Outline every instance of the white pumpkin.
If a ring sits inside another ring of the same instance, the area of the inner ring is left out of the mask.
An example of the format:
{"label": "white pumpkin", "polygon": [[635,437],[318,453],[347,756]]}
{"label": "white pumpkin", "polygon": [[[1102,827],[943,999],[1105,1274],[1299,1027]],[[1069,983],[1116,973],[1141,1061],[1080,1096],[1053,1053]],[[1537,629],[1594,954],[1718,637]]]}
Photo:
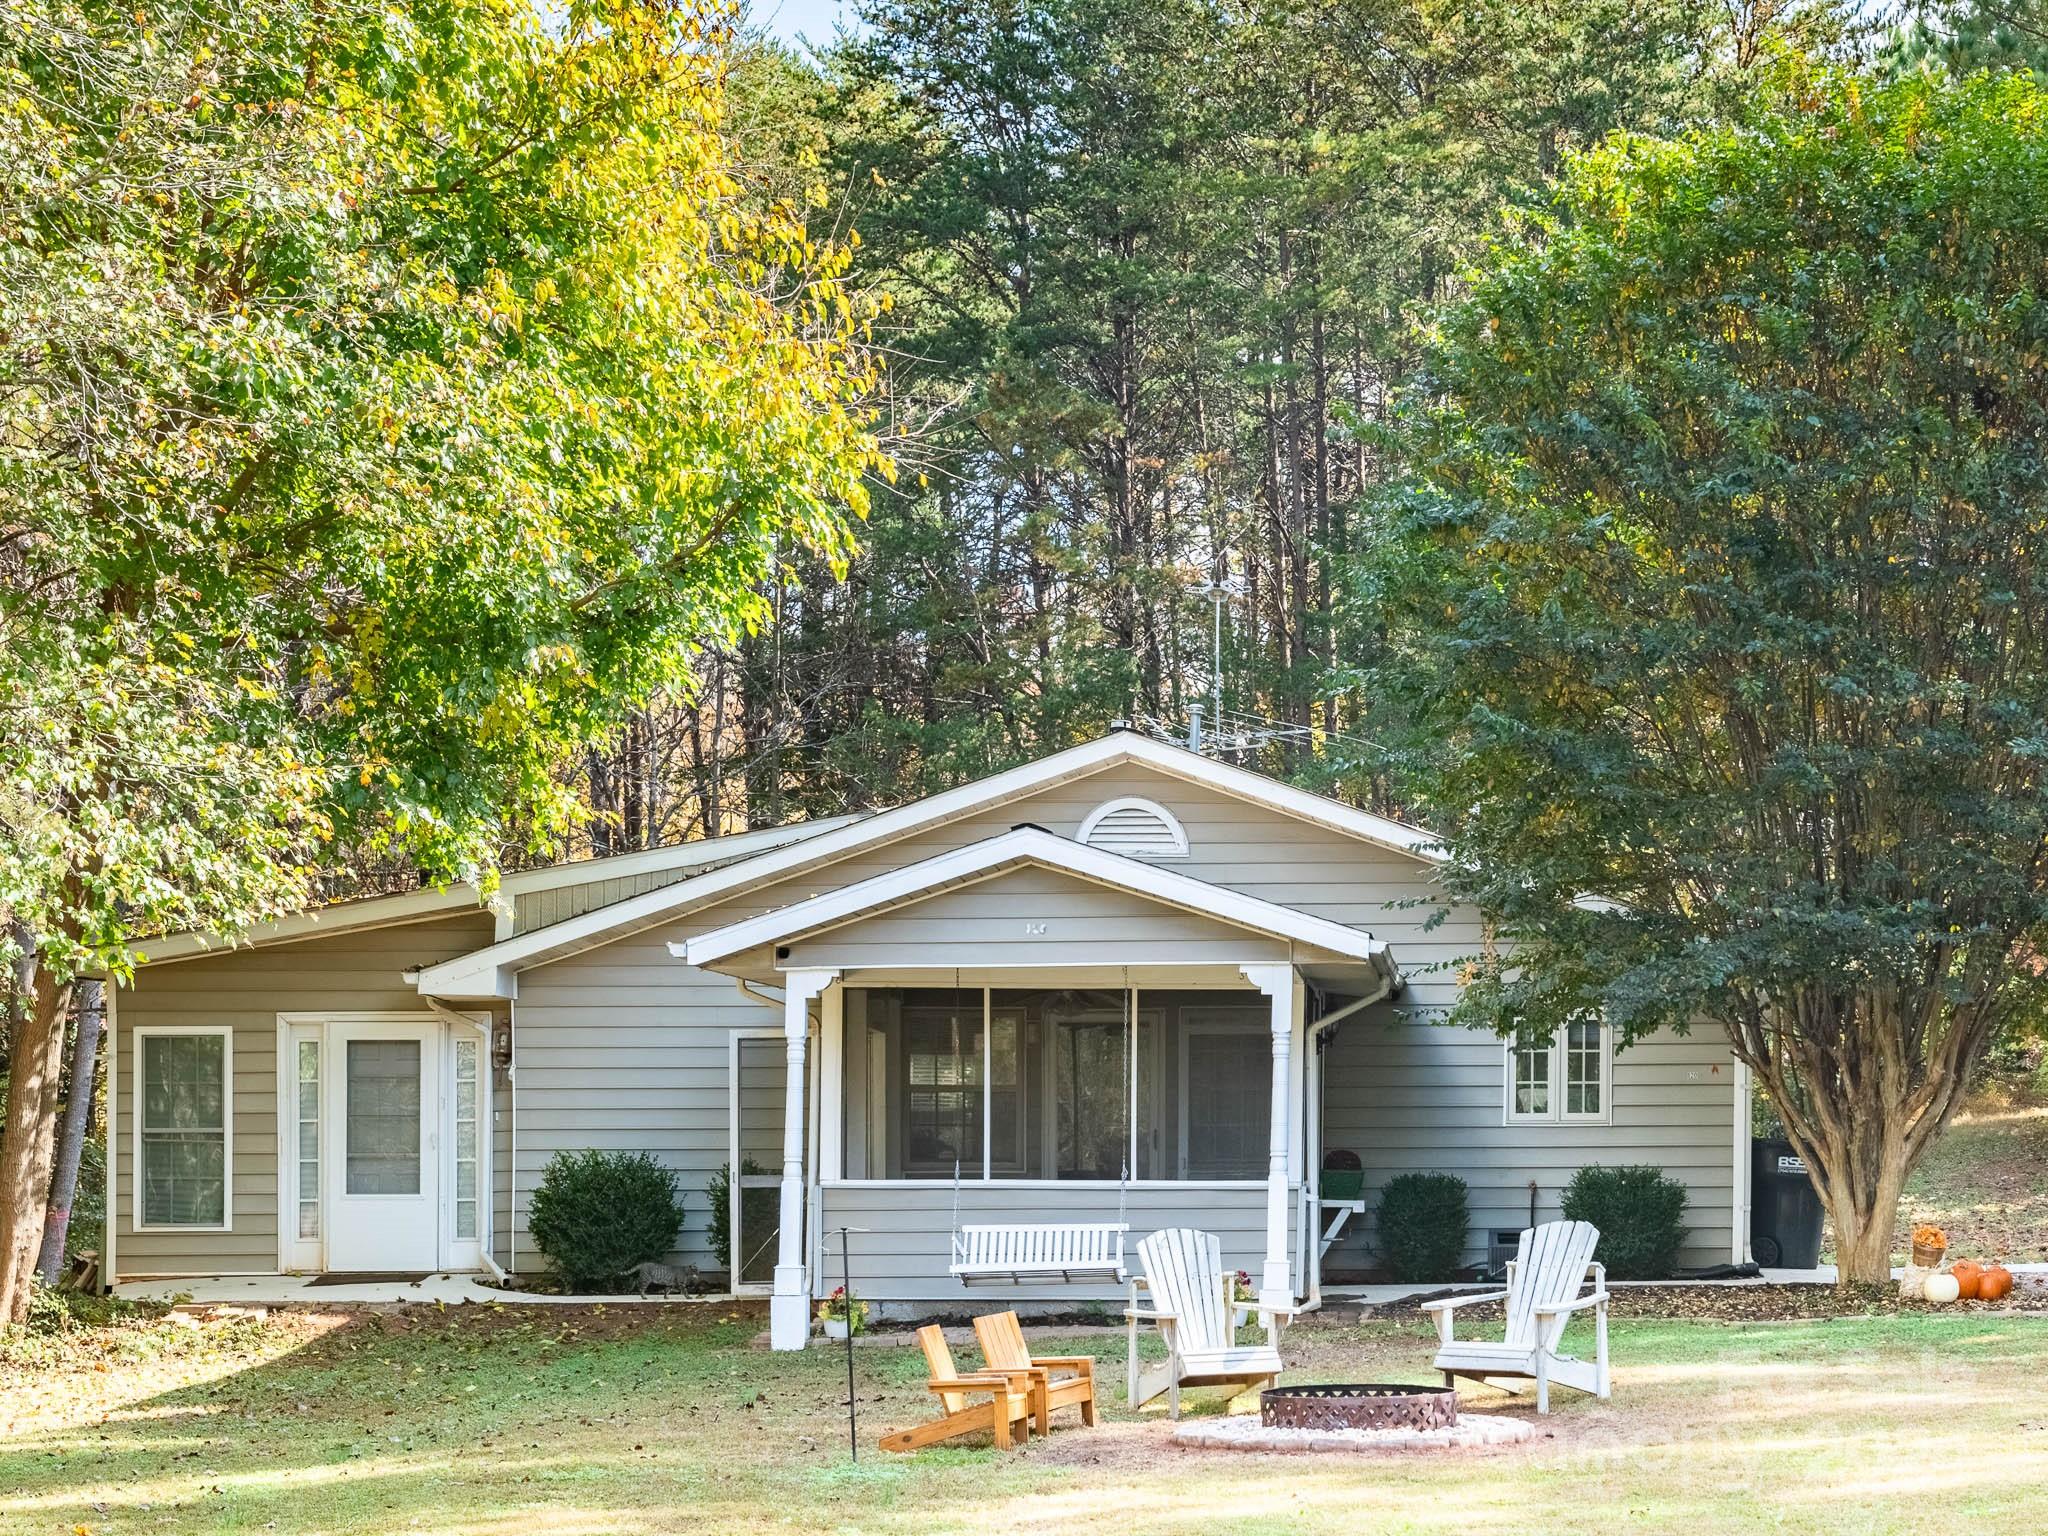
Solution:
{"label": "white pumpkin", "polygon": [[1959,1283],[1953,1274],[1944,1272],[1929,1275],[1923,1283],[1923,1293],[1928,1303],[1945,1304],[1956,1302],[1960,1291]]}

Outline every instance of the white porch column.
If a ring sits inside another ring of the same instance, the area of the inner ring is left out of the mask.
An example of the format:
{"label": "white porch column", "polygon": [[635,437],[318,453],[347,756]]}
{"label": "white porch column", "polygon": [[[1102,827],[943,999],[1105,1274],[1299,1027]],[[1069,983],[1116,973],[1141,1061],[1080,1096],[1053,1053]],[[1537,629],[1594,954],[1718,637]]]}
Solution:
{"label": "white porch column", "polygon": [[804,1174],[806,1055],[809,1001],[823,993],[838,974],[835,970],[793,970],[784,974],[786,1075],[784,1155],[780,1189],[778,1253],[771,1304],[771,1345],[776,1351],[802,1350],[810,1332],[810,1303],[807,1268],[804,1262]]}
{"label": "white porch column", "polygon": [[1295,975],[1291,964],[1244,965],[1243,976],[1269,998],[1271,1054],[1271,1114],[1267,1184],[1267,1226],[1265,1255],[1259,1294],[1259,1308],[1272,1320],[1293,1313],[1295,1301],[1288,1252],[1289,1190],[1289,1156],[1292,1139],[1290,1108],[1295,1080],[1292,1059]]}

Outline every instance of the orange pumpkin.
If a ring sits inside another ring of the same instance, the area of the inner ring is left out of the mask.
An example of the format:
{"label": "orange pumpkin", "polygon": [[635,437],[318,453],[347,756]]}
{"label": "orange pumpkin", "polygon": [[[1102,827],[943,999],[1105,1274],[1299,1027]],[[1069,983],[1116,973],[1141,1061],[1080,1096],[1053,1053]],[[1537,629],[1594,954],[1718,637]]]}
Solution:
{"label": "orange pumpkin", "polygon": [[1949,1271],[1957,1281],[1959,1300],[1979,1300],[1981,1281],[1985,1268],[1975,1261],[1965,1259],[1954,1262]]}
{"label": "orange pumpkin", "polygon": [[2002,1266],[1994,1264],[1984,1269],[1979,1277],[1978,1294],[1981,1299],[1988,1301],[2000,1300],[2011,1292],[2014,1283],[2012,1273]]}

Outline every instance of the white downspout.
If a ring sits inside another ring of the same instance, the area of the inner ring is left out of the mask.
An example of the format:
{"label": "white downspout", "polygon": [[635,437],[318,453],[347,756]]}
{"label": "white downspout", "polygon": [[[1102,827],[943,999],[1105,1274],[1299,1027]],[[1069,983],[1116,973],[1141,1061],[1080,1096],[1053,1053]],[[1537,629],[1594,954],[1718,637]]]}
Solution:
{"label": "white downspout", "polygon": [[1308,1149],[1316,1166],[1303,1168],[1304,1197],[1303,1202],[1307,1242],[1304,1258],[1309,1291],[1301,1311],[1316,1311],[1322,1304],[1321,1284],[1320,1143],[1323,1128],[1322,1103],[1321,1044],[1325,1034],[1345,1019],[1393,995],[1398,975],[1389,969],[1376,990],[1316,1019],[1307,1027],[1305,1048],[1310,1052],[1310,1074],[1315,1084],[1315,1103],[1303,1106],[1311,1134]]}
{"label": "white downspout", "polygon": [[1749,1239],[1753,1198],[1752,1117],[1752,1086],[1750,1068],[1738,1059],[1734,1066],[1733,1094],[1734,1098],[1732,1143],[1733,1165],[1731,1170],[1735,1229],[1731,1235],[1731,1259],[1737,1266],[1750,1262]]}
{"label": "white downspout", "polygon": [[[104,980],[105,1037],[102,1048],[106,1061],[106,1107],[103,1142],[107,1187],[103,1220],[99,1290],[111,1295],[117,1271],[115,1246],[118,1223],[119,1192],[116,1129],[120,1106],[118,1078],[120,1043],[118,1031],[117,1004],[119,987],[110,974]],[[131,1169],[131,1184],[140,1172]]]}
{"label": "white downspout", "polygon": [[743,997],[750,1001],[770,1007],[780,1012],[785,1004],[785,989],[773,987],[758,987],[744,977],[734,977],[735,985]]}

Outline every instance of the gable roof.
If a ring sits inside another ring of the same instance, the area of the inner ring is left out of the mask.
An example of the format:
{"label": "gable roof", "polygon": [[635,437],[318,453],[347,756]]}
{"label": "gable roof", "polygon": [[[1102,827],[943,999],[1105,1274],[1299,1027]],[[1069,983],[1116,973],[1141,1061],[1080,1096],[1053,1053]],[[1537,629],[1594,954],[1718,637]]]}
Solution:
{"label": "gable roof", "polygon": [[1348,959],[1374,962],[1391,975],[1388,947],[1367,932],[1225,888],[1161,866],[1083,844],[1031,825],[1009,831],[667,946],[676,957],[701,966],[767,945],[774,945],[931,898],[944,890],[975,883],[1023,866],[1045,868],[1134,894],[1215,921],[1315,947]]}
{"label": "gable roof", "polygon": [[[184,932],[135,942],[148,964],[157,965],[231,950],[360,931],[485,909],[483,897],[473,884],[464,884],[335,902],[254,925],[243,933],[229,937],[203,932]],[[843,826],[858,818],[846,815],[592,859],[568,861],[504,875],[498,890],[506,898],[646,873],[708,868]]]}
{"label": "gable roof", "polygon": [[424,970],[417,979],[423,994],[453,998],[508,997],[516,994],[515,974],[520,970],[585,950],[811,866],[831,862],[1109,767],[1131,763],[1242,799],[1430,864],[1443,862],[1433,835],[1127,729],[1120,730],[1023,765],[859,820],[679,883],[582,914]]}

